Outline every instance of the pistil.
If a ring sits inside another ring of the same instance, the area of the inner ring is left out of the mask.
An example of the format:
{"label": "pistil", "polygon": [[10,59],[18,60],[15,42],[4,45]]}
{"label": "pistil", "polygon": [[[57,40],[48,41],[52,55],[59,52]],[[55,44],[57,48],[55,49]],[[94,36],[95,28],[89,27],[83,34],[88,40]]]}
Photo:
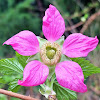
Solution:
{"label": "pistil", "polygon": [[40,52],[41,58],[44,64],[49,65],[54,65],[58,63],[60,59],[61,55],[61,49],[59,45],[60,44],[58,44],[54,42],[55,43],[47,42],[46,43],[42,45]]}

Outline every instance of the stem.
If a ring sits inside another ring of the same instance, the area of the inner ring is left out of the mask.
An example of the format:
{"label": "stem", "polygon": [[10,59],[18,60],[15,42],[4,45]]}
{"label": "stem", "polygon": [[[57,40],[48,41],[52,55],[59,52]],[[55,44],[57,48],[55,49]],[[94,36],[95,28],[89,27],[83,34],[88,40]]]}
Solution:
{"label": "stem", "polygon": [[40,86],[45,90],[45,84],[41,84]]}
{"label": "stem", "polygon": [[65,31],[71,31],[71,30],[76,28],[84,24],[85,22],[80,21],[80,22],[76,24],[66,28]]}
{"label": "stem", "polygon": [[38,100],[29,96],[25,96],[20,94],[9,91],[1,89],[0,88],[0,93],[3,94],[14,97],[25,100]]}
{"label": "stem", "polygon": [[56,73],[54,72],[55,68],[54,66],[49,66],[49,72],[48,79],[51,79],[53,74]]}
{"label": "stem", "polygon": [[50,82],[50,88],[53,89],[53,85],[55,78],[56,80],[55,74],[53,74]]}
{"label": "stem", "polygon": [[33,88],[31,87],[29,87],[30,96],[33,97]]}
{"label": "stem", "polygon": [[85,23],[80,31],[80,33],[84,33],[85,31],[92,22],[99,16],[100,16],[100,9],[99,11],[89,17],[87,21]]}

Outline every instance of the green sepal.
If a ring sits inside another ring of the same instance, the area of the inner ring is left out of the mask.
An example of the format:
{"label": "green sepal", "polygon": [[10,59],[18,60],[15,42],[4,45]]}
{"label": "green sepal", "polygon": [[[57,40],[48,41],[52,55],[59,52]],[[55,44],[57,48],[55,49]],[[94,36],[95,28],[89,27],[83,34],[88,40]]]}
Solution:
{"label": "green sepal", "polygon": [[67,61],[72,61],[70,58],[63,54],[61,56],[60,62]]}
{"label": "green sepal", "polygon": [[36,53],[38,54],[33,55],[28,58],[26,62],[29,63],[31,61],[32,61],[36,60],[41,61],[40,54],[41,53]]}
{"label": "green sepal", "polygon": [[47,40],[42,38],[38,36],[37,35],[37,40],[38,38],[40,49],[42,45],[47,42]]}
{"label": "green sepal", "polygon": [[62,48],[64,41],[64,36],[61,37],[61,38],[56,41],[56,43],[58,43],[61,47]]}

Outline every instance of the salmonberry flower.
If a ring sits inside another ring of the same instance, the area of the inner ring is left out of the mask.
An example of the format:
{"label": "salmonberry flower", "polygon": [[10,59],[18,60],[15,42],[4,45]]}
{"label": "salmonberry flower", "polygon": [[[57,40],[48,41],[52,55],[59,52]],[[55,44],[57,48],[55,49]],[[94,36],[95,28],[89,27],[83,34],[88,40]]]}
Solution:
{"label": "salmonberry flower", "polygon": [[47,10],[46,9],[45,15],[43,18],[43,24],[42,28],[43,32],[44,35],[47,40],[41,47],[35,34],[30,31],[26,30],[20,32],[4,42],[4,44],[11,45],[13,48],[15,50],[20,54],[24,56],[30,56],[34,55],[38,53],[40,54],[41,62],[37,60],[30,61],[25,67],[23,74],[23,78],[22,82],[20,79],[18,82],[19,85],[26,86],[36,86],[44,83],[46,80],[49,74],[49,67],[47,66],[54,66],[55,70],[56,78],[59,84],[64,87],[74,91],[83,93],[87,91],[87,88],[85,84],[84,83],[84,76],[81,68],[79,64],[70,60],[65,61],[61,61],[62,54],[63,55],[64,55],[71,58],[80,57],[86,57],[90,51],[94,50],[96,47],[98,43],[98,41],[97,37],[94,38],[85,36],[80,33],[74,33],[68,36],[65,40],[62,46],[61,46],[56,42],[63,34],[65,30],[65,24],[64,20],[57,9],[52,5],[51,4]]}

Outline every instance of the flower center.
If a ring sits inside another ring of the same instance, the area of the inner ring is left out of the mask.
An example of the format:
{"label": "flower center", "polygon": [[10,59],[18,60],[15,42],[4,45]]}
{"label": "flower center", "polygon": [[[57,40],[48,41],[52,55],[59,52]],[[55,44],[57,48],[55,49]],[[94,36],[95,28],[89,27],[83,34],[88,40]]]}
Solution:
{"label": "flower center", "polygon": [[58,63],[60,59],[61,55],[61,49],[59,45],[60,44],[58,44],[54,42],[55,43],[47,42],[46,43],[42,45],[40,52],[41,58],[44,64],[49,65],[54,65]]}
{"label": "flower center", "polygon": [[55,57],[56,52],[55,48],[47,47],[46,50],[46,54],[49,59],[53,59],[54,55]]}

